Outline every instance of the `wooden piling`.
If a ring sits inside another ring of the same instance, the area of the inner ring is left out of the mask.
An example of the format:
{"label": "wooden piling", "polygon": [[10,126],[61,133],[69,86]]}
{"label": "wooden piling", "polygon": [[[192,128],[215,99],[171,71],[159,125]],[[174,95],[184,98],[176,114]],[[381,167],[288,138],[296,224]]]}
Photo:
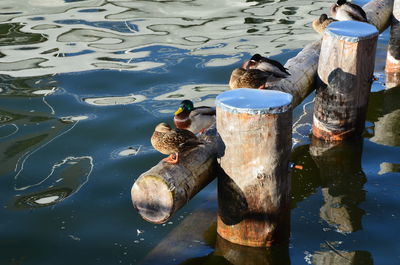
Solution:
{"label": "wooden piling", "polygon": [[280,91],[258,90],[244,88],[225,92],[216,97],[217,115],[217,129],[225,147],[224,153],[220,159],[220,164],[223,172],[218,176],[218,209],[217,231],[220,236],[233,243],[255,247],[270,246],[274,243],[287,242],[289,235],[289,193],[290,185],[289,180],[288,161],[291,150],[292,120],[291,95]]}
{"label": "wooden piling", "polygon": [[372,25],[365,23],[353,21],[341,21],[331,23],[327,28],[324,35],[319,60],[318,74],[320,83],[316,90],[314,109],[313,126],[313,135],[327,141],[340,141],[352,137],[360,135],[364,128],[366,112],[373,74],[378,33],[377,29]]}
{"label": "wooden piling", "polygon": [[400,86],[400,0],[395,0],[394,3],[392,20],[391,25],[390,38],[388,48],[386,64],[385,70],[386,74],[386,88],[390,88]]}
{"label": "wooden piling", "polygon": [[[215,166],[215,159],[219,152],[223,151],[223,147],[220,143],[220,138],[214,129],[209,138],[211,140],[204,144],[203,148],[197,148],[192,150],[191,155],[191,159],[182,159],[177,165],[173,165],[161,162],[140,176],[133,185],[131,192],[133,204],[143,218],[149,221],[158,223],[167,221],[169,217],[181,207],[203,187],[214,179],[216,175]],[[291,76],[276,82],[266,85],[271,89],[282,91],[292,94],[293,98],[293,107],[299,105],[308,95],[313,89],[315,85],[315,79],[320,51],[321,41],[319,40],[308,45],[296,56],[288,61],[284,66],[289,69]],[[363,6],[368,18],[368,21],[375,26],[381,32],[387,28],[388,22],[393,10],[393,0],[373,0]],[[170,187],[172,190],[175,185],[181,186],[177,189],[185,190],[184,195],[175,196],[171,193],[172,199],[169,199],[169,207],[165,208],[164,205],[151,198],[162,198],[170,192],[165,192],[165,187]],[[140,186],[145,188],[148,194],[152,196],[147,204],[145,201],[147,197],[143,197],[137,201],[135,193]],[[154,178],[144,176],[156,176],[155,178],[159,180],[163,188],[157,189],[158,186],[150,184],[154,181]],[[178,181],[181,180],[192,180],[199,183],[187,185],[187,181]],[[157,215],[157,209],[164,209],[162,214]],[[194,160],[195,164],[189,165]],[[135,184],[140,180],[141,184]],[[145,184],[148,180],[149,184]]]}

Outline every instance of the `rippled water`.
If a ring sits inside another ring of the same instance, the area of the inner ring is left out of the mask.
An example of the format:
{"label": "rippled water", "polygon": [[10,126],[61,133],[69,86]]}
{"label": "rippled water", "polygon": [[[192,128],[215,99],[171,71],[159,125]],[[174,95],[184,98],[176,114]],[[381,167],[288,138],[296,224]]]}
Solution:
{"label": "rippled water", "polygon": [[232,1],[189,0],[185,1],[25,0],[2,0],[0,7],[0,264],[245,264],[245,260],[254,264],[327,264],[326,260],[335,260],[336,264],[399,264],[400,260],[397,236],[399,229],[400,204],[398,179],[400,169],[399,89],[382,90],[384,60],[386,55],[387,31],[380,36],[375,73],[381,79],[373,84],[365,135],[363,142],[337,147],[326,156],[318,156],[318,149],[309,139],[313,94],[294,111],[294,149],[291,160],[304,166],[304,170],[295,170],[292,175],[293,194],[290,245],[267,251],[236,247],[216,237],[215,225],[216,207],[214,181],[164,225],[153,225],[142,220],[132,206],[129,191],[134,180],[164,157],[151,148],[149,139],[155,125],[162,121],[171,122],[171,114],[183,98],[193,99],[196,104],[213,105],[215,96],[226,89],[230,72],[253,53],[266,54],[284,63],[308,43],[319,38],[310,27],[312,19],[326,11],[332,1],[296,1],[292,0]]}

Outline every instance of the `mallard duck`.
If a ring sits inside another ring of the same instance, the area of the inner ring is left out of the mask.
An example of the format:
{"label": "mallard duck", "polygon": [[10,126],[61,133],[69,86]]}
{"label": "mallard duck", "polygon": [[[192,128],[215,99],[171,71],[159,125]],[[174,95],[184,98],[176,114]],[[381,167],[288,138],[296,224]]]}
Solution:
{"label": "mallard duck", "polygon": [[270,59],[262,56],[260,54],[256,54],[251,57],[251,59],[243,64],[243,68],[247,70],[248,69],[256,69],[261,70],[261,71],[270,73],[273,76],[277,78],[285,78],[289,76],[290,74],[287,70],[282,64],[275,60]]}
{"label": "mallard duck", "polygon": [[323,35],[324,32],[327,26],[331,23],[338,20],[332,19],[334,18],[329,18],[326,14],[322,14],[318,19],[316,19],[312,22],[312,26],[315,31],[322,35]]}
{"label": "mallard duck", "polygon": [[244,88],[248,88],[265,89],[265,84],[272,76],[270,73],[261,71],[262,70],[254,69],[249,69],[247,70],[243,68],[237,68],[232,71],[232,72],[229,83],[230,88],[233,89]]}
{"label": "mallard duck", "polygon": [[250,88],[265,89],[265,83],[269,81],[275,81],[279,79],[288,77],[290,74],[284,66],[283,66],[277,61],[263,57],[259,54],[256,54],[251,57],[252,58],[243,64],[241,68],[237,68],[232,71],[229,83],[230,89],[245,88]]}
{"label": "mallard duck", "polygon": [[155,149],[163,154],[169,155],[168,157],[163,159],[163,161],[173,164],[179,163],[179,153],[192,148],[201,144],[200,140],[191,132],[187,130],[179,129],[173,129],[166,123],[159,123],[155,128],[155,130],[151,138],[151,144]]}
{"label": "mallard duck", "polygon": [[359,6],[346,1],[347,0],[339,0],[336,2],[337,3],[332,5],[330,9],[332,17],[337,20],[342,21],[349,20],[353,20],[363,22],[368,22],[367,19],[366,14],[363,9]]}
{"label": "mallard duck", "polygon": [[194,107],[193,102],[189,100],[183,100],[180,104],[179,108],[174,114],[174,123],[176,128],[188,130],[195,134],[204,132],[204,130],[211,126],[215,121],[215,116],[216,112],[215,108],[204,106]]}

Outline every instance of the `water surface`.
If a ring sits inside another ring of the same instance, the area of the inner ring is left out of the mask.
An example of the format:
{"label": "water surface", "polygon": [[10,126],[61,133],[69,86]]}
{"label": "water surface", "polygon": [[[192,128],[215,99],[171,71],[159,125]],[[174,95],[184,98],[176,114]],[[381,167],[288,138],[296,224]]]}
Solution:
{"label": "water surface", "polygon": [[400,169],[399,144],[399,89],[383,90],[383,72],[388,32],[380,36],[375,69],[378,80],[373,85],[363,141],[334,148],[321,157],[317,151],[326,148],[311,141],[309,136],[313,105],[313,93],[294,112],[294,147],[291,161],[304,166],[304,170],[294,170],[292,174],[291,244],[267,251],[238,247],[216,237],[215,218],[216,214],[215,181],[197,195],[166,224],[156,225],[143,221],[131,205],[130,188],[136,178],[164,157],[152,148],[149,139],[155,125],[160,122],[172,122],[172,113],[183,98],[193,99],[196,105],[214,105],[215,96],[226,90],[231,71],[256,52],[284,62],[295,55],[307,44],[320,38],[310,27],[312,20],[328,9],[331,1],[282,0],[248,1],[221,1],[199,0],[176,1],[34,0],[2,0],[0,4],[0,225],[0,264],[243,264],[247,260],[257,264],[324,264],[323,260],[337,260],[338,264],[398,264],[400,260],[398,243],[400,204],[398,179]]}

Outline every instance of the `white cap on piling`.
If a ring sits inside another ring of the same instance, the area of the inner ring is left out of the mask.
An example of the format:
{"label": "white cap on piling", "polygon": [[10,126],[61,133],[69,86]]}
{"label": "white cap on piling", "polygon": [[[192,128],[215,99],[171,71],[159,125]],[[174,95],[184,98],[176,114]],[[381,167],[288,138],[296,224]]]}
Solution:
{"label": "white cap on piling", "polygon": [[221,108],[229,112],[238,113],[261,114],[273,114],[286,112],[290,109],[292,100],[292,95],[284,92],[273,90],[265,90],[245,88],[230,90],[222,93],[216,97],[216,106]]}
{"label": "white cap on piling", "polygon": [[376,27],[370,24],[362,22],[354,21],[338,21],[336,22],[332,22],[326,29],[324,33],[336,39],[343,40],[349,42],[359,42],[359,41],[372,38],[378,35],[379,33]]}

